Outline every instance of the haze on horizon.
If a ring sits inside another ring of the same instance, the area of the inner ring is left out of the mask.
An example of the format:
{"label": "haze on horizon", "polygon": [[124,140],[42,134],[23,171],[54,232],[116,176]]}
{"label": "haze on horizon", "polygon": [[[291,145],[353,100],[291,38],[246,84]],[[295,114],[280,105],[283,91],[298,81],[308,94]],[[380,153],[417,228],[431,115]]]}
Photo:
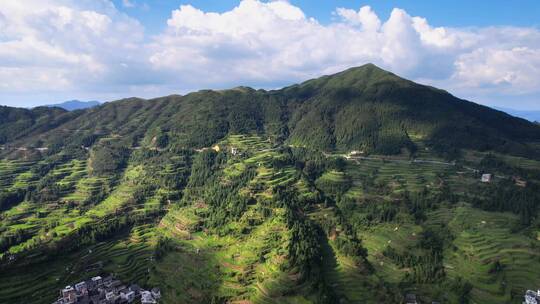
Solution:
{"label": "haze on horizon", "polygon": [[[511,6],[503,1],[494,1],[487,4],[469,4],[465,1],[442,3],[435,6],[428,2],[394,1],[383,5],[375,1],[335,1],[335,8],[325,1],[265,1],[251,0],[215,2],[211,1],[87,0],[23,0],[0,2],[0,105],[27,107],[73,99],[107,101],[132,96],[147,98],[208,88],[219,89],[242,85],[268,89],[276,88],[370,62],[409,79],[444,89],[459,97],[494,107],[511,108],[523,110],[540,110],[540,30],[534,20],[540,13],[540,3],[533,1],[521,1],[519,6]],[[462,17],[449,17],[458,11]]]}

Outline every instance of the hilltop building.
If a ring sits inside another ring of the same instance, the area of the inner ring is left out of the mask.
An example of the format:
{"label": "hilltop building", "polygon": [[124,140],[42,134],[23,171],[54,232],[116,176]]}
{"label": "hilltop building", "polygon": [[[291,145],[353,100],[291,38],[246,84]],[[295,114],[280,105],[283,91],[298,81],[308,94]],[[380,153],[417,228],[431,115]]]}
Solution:
{"label": "hilltop building", "polygon": [[492,181],[492,174],[482,174],[481,178],[481,182],[486,183],[488,183]]}

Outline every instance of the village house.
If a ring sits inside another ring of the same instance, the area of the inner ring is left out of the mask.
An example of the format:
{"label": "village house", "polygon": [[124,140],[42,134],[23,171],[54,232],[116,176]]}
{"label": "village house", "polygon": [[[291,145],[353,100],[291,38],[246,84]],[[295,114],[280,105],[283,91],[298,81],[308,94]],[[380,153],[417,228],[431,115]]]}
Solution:
{"label": "village house", "polygon": [[124,291],[120,293],[120,297],[124,300],[129,303],[133,302],[135,299],[135,291],[129,290],[128,291]]}
{"label": "village house", "polygon": [[146,290],[141,292],[141,303],[144,304],[154,304],[158,302],[153,298],[153,297],[151,292]]}
{"label": "village house", "polygon": [[527,290],[524,297],[525,301],[524,300],[523,304],[538,304],[540,301],[540,289],[536,291],[536,292],[532,290]]}
{"label": "village house", "polygon": [[117,302],[115,301],[120,297],[113,291],[108,291],[110,292],[106,292],[106,296],[105,296],[107,301],[113,303]]}
{"label": "village house", "polygon": [[230,150],[231,148],[231,153],[233,156],[237,156],[235,155],[239,154],[239,152],[237,148],[236,147],[231,147]]}
{"label": "village house", "polygon": [[157,299],[161,298],[161,293],[159,289],[160,288],[155,287],[153,289],[152,287],[151,293],[154,298]]}
{"label": "village house", "polygon": [[60,298],[52,304],[125,304],[137,302],[137,297],[140,296],[140,303],[155,304],[162,297],[159,288],[154,287],[150,291],[142,290],[138,285],[133,284],[128,287],[119,280],[110,275],[105,277],[97,276],[85,281],[79,282],[73,286],[67,286],[60,291]]}
{"label": "village house", "polygon": [[349,154],[350,156],[354,156],[363,155],[364,153],[364,151],[353,150],[353,152],[352,150]]}
{"label": "village house", "polygon": [[61,295],[64,300],[64,302],[62,303],[67,304],[76,303],[77,299],[77,296],[76,291],[73,287],[68,285],[61,291]]}
{"label": "village house", "polygon": [[416,299],[416,295],[414,294],[407,294],[405,297],[405,303],[408,304],[416,304],[418,303]]}
{"label": "village house", "polygon": [[481,178],[481,182],[486,183],[488,183],[492,181],[492,174],[482,174]]}
{"label": "village house", "polygon": [[88,295],[88,290],[87,283],[83,281],[83,282],[78,283],[75,285],[75,289],[77,293],[84,295]]}
{"label": "village house", "polygon": [[93,289],[94,288],[101,287],[102,285],[102,277],[100,276],[96,276],[91,279]]}

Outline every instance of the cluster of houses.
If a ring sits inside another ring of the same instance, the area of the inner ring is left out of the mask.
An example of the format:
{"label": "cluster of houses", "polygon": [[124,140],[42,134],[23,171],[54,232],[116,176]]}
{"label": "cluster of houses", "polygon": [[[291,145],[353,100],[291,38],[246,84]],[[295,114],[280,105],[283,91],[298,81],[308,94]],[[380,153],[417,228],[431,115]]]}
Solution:
{"label": "cluster of houses", "polygon": [[523,304],[536,304],[540,303],[540,289],[536,291],[536,292],[532,290],[527,290],[524,297],[525,301],[524,300]]}
{"label": "cluster of houses", "polygon": [[[522,178],[518,176],[512,176],[511,179],[513,183],[517,186],[522,187],[526,187],[527,185],[527,181]],[[492,182],[494,175],[489,173],[485,173],[481,175],[481,182],[485,183],[489,183]]]}
{"label": "cluster of houses", "polygon": [[160,289],[154,288],[149,291],[142,289],[136,284],[128,286],[124,285],[121,281],[110,275],[106,277],[97,276],[85,281],[80,282],[72,286],[67,286],[60,291],[60,297],[52,304],[120,304],[137,302],[143,304],[156,304],[161,297]]}
{"label": "cluster of houses", "polygon": [[[540,304],[540,289],[536,291],[531,290],[527,290],[524,296],[524,299],[523,304]],[[405,296],[405,301],[403,301],[407,304],[416,304],[420,303],[418,302],[415,294],[408,294],[406,295]],[[440,304],[437,302],[432,302],[432,304]]]}

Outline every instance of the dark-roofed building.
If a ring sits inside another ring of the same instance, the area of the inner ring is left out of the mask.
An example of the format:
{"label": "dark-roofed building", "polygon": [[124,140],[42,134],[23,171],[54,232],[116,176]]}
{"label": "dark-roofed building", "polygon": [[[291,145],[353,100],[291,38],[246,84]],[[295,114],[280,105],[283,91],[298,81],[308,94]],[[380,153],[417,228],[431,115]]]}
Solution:
{"label": "dark-roofed building", "polygon": [[136,284],[129,285],[129,288],[119,280],[110,275],[105,277],[97,276],[85,281],[81,281],[73,286],[67,286],[60,291],[60,298],[52,304],[121,304],[137,302],[137,297],[140,296],[140,303],[145,304],[156,304],[161,297],[161,293],[159,288],[155,287],[149,291],[143,290]]}
{"label": "dark-roofed building", "polygon": [[407,294],[405,297],[405,303],[408,304],[418,304],[416,297],[416,295],[414,294]]}

